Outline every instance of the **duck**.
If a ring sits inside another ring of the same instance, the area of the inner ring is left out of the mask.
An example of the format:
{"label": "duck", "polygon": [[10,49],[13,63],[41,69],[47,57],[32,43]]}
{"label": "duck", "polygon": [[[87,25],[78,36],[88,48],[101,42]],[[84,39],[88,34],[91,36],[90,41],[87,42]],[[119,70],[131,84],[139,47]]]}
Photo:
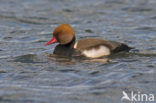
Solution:
{"label": "duck", "polygon": [[68,24],[61,24],[55,28],[53,32],[53,36],[51,40],[45,44],[45,46],[56,43],[59,43],[55,48],[53,52],[53,54],[65,56],[83,56],[89,58],[98,58],[111,55],[111,54],[118,53],[124,51],[124,52],[128,52],[133,48],[123,43],[118,42],[109,40],[105,40],[96,38],[91,38],[81,39],[76,41],[75,33],[72,27]]}

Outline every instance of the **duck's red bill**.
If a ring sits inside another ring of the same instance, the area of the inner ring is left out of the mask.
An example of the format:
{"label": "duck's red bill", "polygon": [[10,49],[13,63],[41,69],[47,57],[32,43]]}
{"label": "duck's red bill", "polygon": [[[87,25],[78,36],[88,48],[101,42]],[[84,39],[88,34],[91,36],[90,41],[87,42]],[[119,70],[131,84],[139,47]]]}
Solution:
{"label": "duck's red bill", "polygon": [[45,46],[56,43],[57,41],[55,37],[53,37],[50,41],[45,44]]}

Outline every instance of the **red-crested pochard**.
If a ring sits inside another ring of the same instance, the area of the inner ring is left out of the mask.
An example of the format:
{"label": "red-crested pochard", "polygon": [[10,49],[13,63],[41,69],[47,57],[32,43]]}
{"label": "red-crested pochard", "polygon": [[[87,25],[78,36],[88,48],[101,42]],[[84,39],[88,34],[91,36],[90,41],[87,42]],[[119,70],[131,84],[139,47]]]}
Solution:
{"label": "red-crested pochard", "polygon": [[44,45],[54,44],[52,43],[59,43],[55,48],[54,52],[52,53],[59,55],[67,56],[76,55],[82,55],[86,57],[93,58],[98,58],[103,56],[107,56],[111,54],[111,53],[115,53],[123,51],[128,51],[133,48],[131,48],[125,44],[113,41],[99,39],[91,38],[83,39],[76,41],[75,38],[75,33],[73,29],[70,25],[66,24],[62,24],[55,28],[55,29],[53,33],[53,38],[48,42]]}

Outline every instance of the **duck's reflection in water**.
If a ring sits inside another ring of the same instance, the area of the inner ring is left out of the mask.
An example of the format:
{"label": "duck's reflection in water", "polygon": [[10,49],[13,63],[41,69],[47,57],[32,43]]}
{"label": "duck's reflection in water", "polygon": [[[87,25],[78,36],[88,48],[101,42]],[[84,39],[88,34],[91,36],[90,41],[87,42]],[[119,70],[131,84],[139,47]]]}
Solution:
{"label": "duck's reflection in water", "polygon": [[94,59],[90,58],[82,57],[84,56],[79,56],[69,57],[63,56],[52,54],[48,54],[47,56],[49,61],[54,62],[58,62],[62,64],[71,65],[72,65],[79,62],[80,63],[102,63],[106,64],[110,62],[111,61],[108,57],[98,58],[95,59],[94,57]]}

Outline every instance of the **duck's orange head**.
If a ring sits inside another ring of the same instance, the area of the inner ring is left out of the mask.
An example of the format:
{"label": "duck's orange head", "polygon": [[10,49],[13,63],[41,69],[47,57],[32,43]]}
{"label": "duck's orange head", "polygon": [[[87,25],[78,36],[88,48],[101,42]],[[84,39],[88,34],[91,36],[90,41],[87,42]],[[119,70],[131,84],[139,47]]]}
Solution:
{"label": "duck's orange head", "polygon": [[52,43],[57,43],[57,42],[61,44],[62,45],[64,45],[70,43],[75,37],[75,33],[73,29],[70,25],[66,24],[62,24],[60,25],[54,29],[53,33],[53,37],[50,41],[45,44],[45,45],[54,44]]}

